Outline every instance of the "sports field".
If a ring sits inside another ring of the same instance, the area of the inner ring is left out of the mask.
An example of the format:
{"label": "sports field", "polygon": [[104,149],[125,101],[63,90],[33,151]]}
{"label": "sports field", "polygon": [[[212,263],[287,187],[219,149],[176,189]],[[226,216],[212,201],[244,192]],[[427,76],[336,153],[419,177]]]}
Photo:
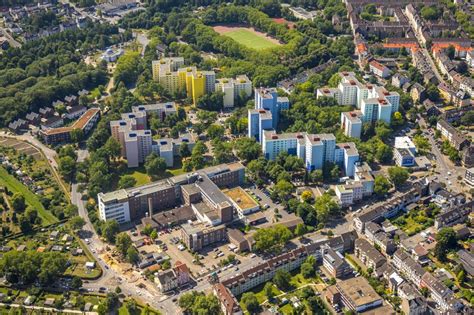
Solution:
{"label": "sports field", "polygon": [[215,26],[214,30],[220,34],[231,38],[241,44],[249,48],[257,50],[261,50],[269,48],[273,48],[279,46],[280,44],[277,39],[272,38],[267,35],[252,28],[243,27],[225,26]]}

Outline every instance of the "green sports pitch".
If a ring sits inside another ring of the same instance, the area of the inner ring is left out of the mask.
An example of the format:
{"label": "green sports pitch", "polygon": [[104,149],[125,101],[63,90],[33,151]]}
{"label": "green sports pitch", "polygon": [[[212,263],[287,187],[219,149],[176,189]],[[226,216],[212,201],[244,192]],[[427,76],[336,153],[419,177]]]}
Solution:
{"label": "green sports pitch", "polygon": [[263,37],[256,34],[250,30],[241,29],[231,31],[227,32],[221,35],[227,36],[231,38],[241,44],[249,48],[257,50],[261,50],[265,49],[272,48],[279,46],[278,44],[271,41]]}

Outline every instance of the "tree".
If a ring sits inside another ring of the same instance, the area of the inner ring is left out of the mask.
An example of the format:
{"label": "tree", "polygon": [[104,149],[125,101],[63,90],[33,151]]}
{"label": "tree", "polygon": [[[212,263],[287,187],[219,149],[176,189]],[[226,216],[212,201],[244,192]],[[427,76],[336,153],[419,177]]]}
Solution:
{"label": "tree", "polygon": [[294,189],[293,185],[289,182],[287,180],[281,179],[275,184],[273,193],[277,195],[280,200],[285,200],[290,196]]}
{"label": "tree", "polygon": [[417,150],[422,154],[425,154],[431,150],[431,145],[427,139],[420,134],[413,136],[413,141],[416,146]]}
{"label": "tree", "polygon": [[278,288],[283,291],[289,290],[291,288],[290,279],[291,281],[291,276],[286,270],[280,269],[275,273],[275,274],[273,281]]}
{"label": "tree", "polygon": [[269,252],[276,252],[280,251],[283,247],[293,236],[290,230],[286,226],[279,224],[268,228],[258,229],[254,235],[255,245],[254,247],[256,251]]}
{"label": "tree", "polygon": [[304,262],[301,266],[301,273],[303,277],[307,279],[308,278],[312,278],[310,277],[314,276],[314,266],[307,262]]}
{"label": "tree", "polygon": [[376,124],[375,129],[375,134],[381,139],[387,139],[390,135],[392,131],[386,122],[380,121],[379,120]]}
{"label": "tree", "polygon": [[402,126],[404,124],[404,120],[403,116],[400,112],[396,111],[392,116],[391,125],[396,127],[397,126]]}
{"label": "tree", "polygon": [[65,179],[70,180],[73,178],[73,175],[76,169],[76,161],[72,158],[69,156],[66,156],[59,158],[59,170],[61,174]]}
{"label": "tree", "polygon": [[140,260],[139,254],[136,248],[132,246],[130,246],[127,250],[126,255],[126,259],[129,263],[133,264],[137,264]]}
{"label": "tree", "polygon": [[424,6],[421,10],[421,15],[423,19],[428,20],[436,20],[440,17],[441,13],[440,9],[438,7],[434,6]]}
{"label": "tree", "polygon": [[261,145],[254,140],[256,139],[245,137],[236,140],[234,148],[235,148],[237,152],[236,153],[238,158],[242,160],[244,160],[248,162],[252,160],[258,159],[261,154]]}
{"label": "tree", "polygon": [[186,142],[182,142],[180,146],[179,151],[180,156],[183,158],[189,157],[191,154],[188,144]]}
{"label": "tree", "polygon": [[407,169],[406,169],[402,167],[396,166],[394,167],[390,167],[388,170],[389,176],[391,181],[394,185],[394,186],[398,188],[399,187],[405,183],[409,177],[409,173]]}
{"label": "tree", "polygon": [[121,177],[118,183],[118,187],[122,189],[131,188],[129,187],[134,187],[137,183],[136,178],[131,175],[125,175]]}
{"label": "tree", "polygon": [[77,276],[73,276],[71,280],[71,288],[78,290],[82,287],[83,283],[81,278]]}
{"label": "tree", "polygon": [[312,171],[310,175],[310,180],[313,182],[319,183],[323,181],[323,174],[322,170],[317,169],[317,170]]}
{"label": "tree", "polygon": [[104,146],[105,151],[109,158],[114,160],[120,157],[121,153],[121,147],[120,143],[115,139],[116,138],[110,137],[107,141]]}
{"label": "tree", "polygon": [[203,292],[192,291],[184,294],[179,298],[178,305],[180,306],[184,313],[197,314],[203,314],[216,315],[220,314],[221,310],[219,303],[216,297],[211,294],[206,296]]}
{"label": "tree", "polygon": [[123,232],[116,236],[116,240],[115,242],[117,249],[122,255],[124,258],[127,254],[127,250],[132,246],[132,241],[130,237],[127,233]]}
{"label": "tree", "polygon": [[391,185],[389,181],[385,177],[381,175],[377,175],[374,180],[374,191],[378,196],[382,196],[386,194],[387,194],[391,187]]}
{"label": "tree", "polygon": [[316,211],[317,217],[317,219],[319,222],[324,224],[327,220],[329,216],[329,215],[338,213],[340,209],[340,207],[338,204],[332,197],[329,193],[325,193],[319,197],[316,198],[314,207]]}
{"label": "tree", "polygon": [[22,233],[26,234],[32,231],[32,225],[30,221],[25,215],[20,215],[18,221],[19,226]]}
{"label": "tree", "polygon": [[454,250],[457,246],[456,232],[451,228],[442,228],[436,236],[436,243],[434,251],[435,255],[440,261],[445,262],[447,253],[449,250]]}
{"label": "tree", "polygon": [[149,234],[151,235],[149,235],[152,240],[154,240],[158,238],[158,234],[156,230],[154,230]]}
{"label": "tree", "polygon": [[427,88],[426,92],[429,99],[434,102],[438,101],[440,97],[439,90],[434,84],[430,84]]}
{"label": "tree", "polygon": [[116,67],[114,73],[114,79],[115,85],[122,81],[126,85],[130,85],[136,82],[138,76],[141,72],[142,68],[140,64],[140,52],[132,51],[127,52],[118,59]]}
{"label": "tree", "polygon": [[328,83],[329,86],[335,88],[337,87],[342,79],[342,77],[338,74],[340,73],[334,73],[329,80]]}
{"label": "tree", "polygon": [[381,142],[377,145],[376,149],[375,158],[381,163],[386,163],[392,160],[393,156],[393,153],[391,148],[387,145],[382,142]]}
{"label": "tree", "polygon": [[25,210],[26,205],[25,201],[25,197],[20,193],[19,192],[15,192],[12,197],[11,200],[11,204],[13,208],[13,210],[17,212],[21,212]]}
{"label": "tree", "polygon": [[225,129],[223,126],[215,124],[211,124],[207,129],[207,135],[212,139],[221,139],[224,135]]}
{"label": "tree", "polygon": [[78,128],[74,128],[76,129],[71,130],[70,134],[70,138],[73,143],[78,143],[83,140],[84,136],[83,130]]}
{"label": "tree", "polygon": [[117,234],[119,231],[119,225],[117,221],[115,220],[109,220],[104,223],[102,229],[102,235],[106,240],[106,241],[110,243],[114,243],[115,242],[115,238]]}
{"label": "tree", "polygon": [[131,299],[132,300],[128,300],[125,305],[127,310],[130,315],[136,314],[139,310],[138,306],[135,300]]}
{"label": "tree", "polygon": [[295,235],[300,236],[301,236],[307,233],[307,229],[305,224],[304,223],[301,223],[297,224],[297,225],[295,229]]}
{"label": "tree", "polygon": [[273,289],[273,284],[271,282],[267,282],[264,287],[264,290],[265,294],[269,301],[273,300],[273,299],[275,295]]}
{"label": "tree", "polygon": [[166,160],[164,158],[160,157],[155,153],[152,153],[146,157],[144,166],[145,166],[146,171],[149,176],[155,176],[165,171],[167,166],[166,164]]}
{"label": "tree", "polygon": [[85,221],[82,217],[78,216],[73,216],[75,217],[70,218],[68,222],[68,223],[72,230],[80,230],[85,225]]}
{"label": "tree", "polygon": [[446,48],[446,52],[447,56],[451,59],[454,59],[455,57],[455,47],[453,45],[449,45],[447,49]]}
{"label": "tree", "polygon": [[246,310],[251,314],[256,314],[260,311],[260,306],[256,297],[254,293],[252,292],[244,292],[242,296],[241,300]]}
{"label": "tree", "polygon": [[464,270],[462,269],[457,275],[457,277],[458,283],[462,285],[465,282],[466,278],[466,274]]}

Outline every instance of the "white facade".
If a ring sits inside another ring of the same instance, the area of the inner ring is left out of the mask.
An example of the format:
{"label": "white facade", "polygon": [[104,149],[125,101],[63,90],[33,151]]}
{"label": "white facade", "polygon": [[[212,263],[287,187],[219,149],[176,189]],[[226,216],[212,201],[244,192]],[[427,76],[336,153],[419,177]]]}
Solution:
{"label": "white facade", "polygon": [[[391,115],[399,110],[400,95],[395,92],[389,92],[384,88],[380,86],[376,86],[369,84],[362,84],[356,77],[355,73],[351,72],[339,72],[341,80],[337,88],[322,88],[317,90],[317,98],[325,96],[328,97],[334,97],[340,105],[351,105],[362,111],[359,117],[363,122],[372,122],[380,120],[390,123],[391,119]],[[358,122],[355,122],[357,126],[353,131],[349,123],[344,124],[344,118],[349,122],[348,116],[345,118],[341,116],[341,121],[346,135],[352,134],[356,135],[359,133],[358,128]]]}
{"label": "white facade", "polygon": [[251,96],[252,92],[252,83],[246,75],[238,75],[235,79],[229,78],[218,79],[215,84],[215,90],[224,93],[224,107],[229,108],[234,107],[234,102],[238,97],[243,96],[247,98]]}
{"label": "white facade", "polygon": [[413,153],[414,154],[418,153],[417,152],[416,147],[412,140],[407,136],[402,136],[404,137],[395,137],[395,148],[398,149],[407,149]]}
{"label": "white facade", "polygon": [[104,194],[99,192],[98,196],[98,200],[99,216],[102,221],[106,221],[115,220],[119,223],[124,223],[130,221],[130,212],[129,205],[128,201],[122,202],[115,202],[108,205],[103,200]]}
{"label": "white facade", "polygon": [[361,118],[362,114],[360,111],[354,111],[352,112],[345,112],[341,113],[341,125],[345,135],[349,137],[360,139],[360,138],[362,131],[362,122]]}

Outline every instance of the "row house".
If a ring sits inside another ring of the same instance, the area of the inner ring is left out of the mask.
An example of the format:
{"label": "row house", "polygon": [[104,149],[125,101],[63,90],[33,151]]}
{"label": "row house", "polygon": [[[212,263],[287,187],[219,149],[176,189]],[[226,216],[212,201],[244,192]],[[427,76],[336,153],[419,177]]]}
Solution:
{"label": "row house", "polygon": [[406,207],[411,204],[419,201],[421,197],[427,194],[427,187],[428,183],[425,179],[414,183],[412,188],[405,193],[395,196],[382,205],[367,209],[358,216],[354,218],[353,224],[358,233],[364,233],[365,227],[368,222],[381,222],[385,219],[390,218],[396,215],[401,211],[405,211]]}
{"label": "row house", "polygon": [[224,315],[239,315],[243,314],[239,304],[235,297],[222,283],[217,283],[213,288],[213,293],[217,298],[219,302],[221,310]]}
{"label": "row house", "polygon": [[265,261],[259,265],[252,268],[242,273],[220,282],[226,287],[236,296],[241,294],[265,282],[269,281],[273,278],[276,271],[282,269],[287,271],[291,271],[301,266],[308,256],[312,255],[320,262],[323,258],[324,248],[329,247],[335,251],[342,253],[353,249],[357,235],[354,230],[342,234],[336,237],[316,243],[312,243],[275,257]]}
{"label": "row house", "polygon": [[460,133],[453,127],[445,121],[443,120],[439,120],[436,125],[436,129],[440,131],[443,137],[443,138],[447,139],[452,146],[457,150],[459,151],[463,149],[464,147],[468,146],[470,142],[465,136]]}
{"label": "row house", "polygon": [[375,273],[380,275],[385,267],[382,267],[387,264],[386,258],[374,247],[365,239],[357,239],[355,242],[355,248],[354,252],[356,257],[360,259],[367,267],[372,269]]}
{"label": "row house", "polygon": [[233,277],[223,281],[222,284],[230,290],[230,292],[236,296],[248,291],[261,284],[272,280],[276,272],[279,270],[291,271],[301,266],[308,256],[308,253],[304,247],[301,247],[290,252],[285,253],[270,259],[263,263],[243,272],[239,275]]}
{"label": "row house", "polygon": [[454,294],[452,290],[447,287],[444,283],[436,278],[429,272],[425,272],[421,280],[421,287],[427,288],[430,292],[431,296],[436,302],[441,310],[445,312],[450,310],[459,311],[463,308],[463,304],[458,300],[454,298]]}
{"label": "row house", "polygon": [[421,282],[421,279],[425,272],[421,265],[418,263],[410,256],[404,251],[401,249],[399,249],[394,253],[392,261],[396,268],[401,272],[413,283],[417,286],[420,286]]}
{"label": "row house", "polygon": [[437,215],[435,218],[434,227],[438,230],[444,227],[452,226],[456,224],[465,222],[468,218],[470,213],[474,210],[474,201],[472,200],[465,203],[467,204],[454,206],[448,210],[442,213]]}

